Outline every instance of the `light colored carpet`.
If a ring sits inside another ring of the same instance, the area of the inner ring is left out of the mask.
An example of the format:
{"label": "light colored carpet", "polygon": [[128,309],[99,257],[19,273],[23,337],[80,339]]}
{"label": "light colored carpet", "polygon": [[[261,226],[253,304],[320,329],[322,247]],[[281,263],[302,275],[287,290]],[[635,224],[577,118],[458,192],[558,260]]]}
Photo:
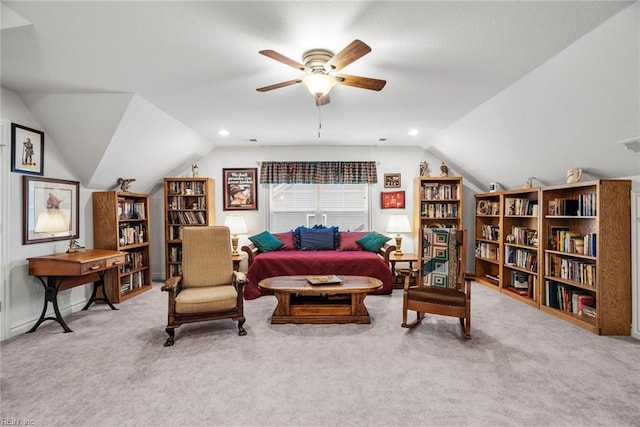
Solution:
{"label": "light colored carpet", "polygon": [[381,426],[576,426],[580,425],[627,426],[640,424],[640,341],[628,337],[599,337],[474,283],[471,341],[463,340],[457,319],[430,316],[414,331],[401,328],[401,290],[390,296],[368,296],[366,302],[374,321],[369,325],[272,325],[268,322],[276,300],[271,296],[245,302],[248,336],[239,337],[234,321],[219,321],[183,326],[177,330],[175,347],[165,348],[166,297],[155,284],[153,290],[120,305],[117,312],[100,305],[65,318],[75,333],[64,334],[56,322],[45,322],[35,333],[18,336],[1,343],[1,421],[29,419],[36,426]]}

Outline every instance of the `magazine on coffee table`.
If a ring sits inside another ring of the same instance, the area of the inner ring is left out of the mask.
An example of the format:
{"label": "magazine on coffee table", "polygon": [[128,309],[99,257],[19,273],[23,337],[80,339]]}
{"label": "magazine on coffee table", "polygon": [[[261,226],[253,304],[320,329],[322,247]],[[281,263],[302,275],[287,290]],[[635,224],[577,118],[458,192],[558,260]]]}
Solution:
{"label": "magazine on coffee table", "polygon": [[312,285],[318,285],[339,284],[343,281],[338,277],[334,275],[325,275],[323,276],[308,276],[307,279],[308,283]]}

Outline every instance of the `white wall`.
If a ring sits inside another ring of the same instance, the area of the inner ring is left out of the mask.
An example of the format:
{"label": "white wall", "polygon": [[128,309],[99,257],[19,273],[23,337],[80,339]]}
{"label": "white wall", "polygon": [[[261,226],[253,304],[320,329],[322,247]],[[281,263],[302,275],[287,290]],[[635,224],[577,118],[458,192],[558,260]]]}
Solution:
{"label": "white wall", "polygon": [[[216,208],[216,224],[223,224],[227,213],[219,202],[222,191],[222,168],[259,168],[259,161],[378,161],[378,182],[373,191],[372,199],[374,224],[373,228],[380,232],[385,232],[390,214],[405,213],[411,218],[413,214],[413,178],[419,175],[419,163],[425,159],[432,165],[440,165],[440,160],[418,147],[375,147],[352,146],[334,147],[249,147],[239,148],[219,147],[198,162],[200,176],[215,178]],[[152,196],[153,224],[154,241],[152,255],[153,260],[152,271],[153,277],[157,280],[164,278],[164,250],[162,241],[163,201],[162,189],[158,189]],[[385,173],[401,173],[401,190],[405,190],[406,209],[380,209],[380,192],[390,190],[384,188],[382,180]],[[266,201],[268,196],[266,186],[258,186],[258,211],[243,211],[250,235],[258,233],[266,229],[267,215]],[[414,247],[413,237],[408,235],[403,238],[403,251],[412,252]],[[473,210],[466,212],[469,228],[473,223]],[[240,236],[240,246],[247,242],[247,236]],[[191,170],[185,170],[180,176],[191,176]],[[436,174],[437,167],[433,167],[432,175]],[[455,175],[456,171],[451,169],[450,174]]]}
{"label": "white wall", "polygon": [[[5,234],[9,240],[8,248],[2,268],[7,272],[8,281],[2,283],[0,289],[6,302],[2,308],[8,325],[3,325],[4,338],[25,332],[35,323],[41,313],[44,296],[43,287],[36,278],[28,275],[26,258],[66,251],[66,242],[62,241],[23,245],[22,240],[22,173],[9,173],[8,193],[3,195],[8,206],[8,217],[4,223],[9,224]],[[28,110],[25,105],[15,92],[2,88],[1,97],[2,119],[11,122],[32,128],[45,131],[44,144],[44,177],[72,180],[78,180],[69,173],[69,168],[57,149],[55,143]],[[80,242],[89,246],[93,244],[92,225],[91,191],[81,187],[79,204],[80,208]],[[61,292],[59,296],[60,309],[63,315],[79,310],[90,295],[89,285]],[[5,151],[5,158],[9,160],[11,152],[10,141],[6,141],[6,145],[0,148]]]}

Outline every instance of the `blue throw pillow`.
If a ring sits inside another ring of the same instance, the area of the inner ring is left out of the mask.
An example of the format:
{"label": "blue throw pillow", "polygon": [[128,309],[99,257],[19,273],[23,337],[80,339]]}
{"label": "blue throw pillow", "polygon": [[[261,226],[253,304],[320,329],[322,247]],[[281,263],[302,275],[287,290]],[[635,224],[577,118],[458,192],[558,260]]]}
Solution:
{"label": "blue throw pillow", "polygon": [[321,225],[310,228],[301,226],[295,229],[294,233],[297,249],[303,251],[316,251],[335,250],[339,236],[338,227],[326,227]]}
{"label": "blue throw pillow", "polygon": [[265,231],[256,235],[249,237],[249,240],[257,247],[260,252],[268,252],[277,250],[282,247],[284,243],[275,237],[268,231]]}
{"label": "blue throw pillow", "polygon": [[385,243],[392,238],[373,231],[362,237],[356,241],[363,249],[369,251],[374,252],[378,252]]}
{"label": "blue throw pillow", "polygon": [[[340,239],[339,227],[335,226],[329,227],[317,224],[310,228],[303,226],[297,227],[294,231],[294,242],[297,250],[335,250],[339,245],[339,237]],[[305,236],[305,241],[303,242],[302,236]]]}

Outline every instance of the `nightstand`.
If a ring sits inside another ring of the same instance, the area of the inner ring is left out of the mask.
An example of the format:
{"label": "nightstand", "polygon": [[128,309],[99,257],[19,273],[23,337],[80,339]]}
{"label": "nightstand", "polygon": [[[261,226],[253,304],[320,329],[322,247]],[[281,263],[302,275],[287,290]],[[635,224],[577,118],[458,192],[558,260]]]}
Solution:
{"label": "nightstand", "polygon": [[247,258],[247,254],[243,252],[242,252],[237,255],[232,255],[233,266],[233,270],[235,271],[239,271],[241,261]]}
{"label": "nightstand", "polygon": [[[406,253],[398,254],[394,253],[390,255],[389,259],[394,277],[394,288],[403,288],[404,284],[405,277],[407,274],[411,274],[413,267],[413,263],[418,261],[417,255],[412,253]],[[408,263],[408,268],[396,268],[396,263]],[[412,282],[415,282],[415,276],[412,275]]]}

